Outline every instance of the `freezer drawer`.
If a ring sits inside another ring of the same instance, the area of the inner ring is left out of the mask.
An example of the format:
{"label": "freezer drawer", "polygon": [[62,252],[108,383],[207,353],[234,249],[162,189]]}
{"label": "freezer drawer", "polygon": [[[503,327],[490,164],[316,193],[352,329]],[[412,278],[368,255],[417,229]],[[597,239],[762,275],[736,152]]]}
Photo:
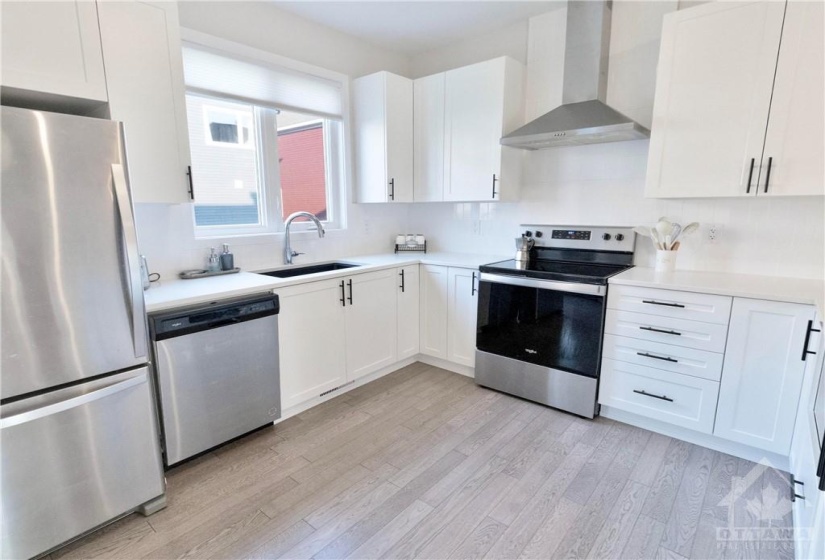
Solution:
{"label": "freezer drawer", "polygon": [[280,417],[280,399],[278,325],[277,314],[265,317],[226,324],[193,333],[155,341],[158,383],[163,422],[166,464],[170,466],[241,435],[271,423]]}
{"label": "freezer drawer", "polygon": [[2,441],[2,546],[0,558],[27,558],[37,555],[125,513],[163,494],[165,490],[154,405],[148,366],[6,405],[0,406],[0,437]]}

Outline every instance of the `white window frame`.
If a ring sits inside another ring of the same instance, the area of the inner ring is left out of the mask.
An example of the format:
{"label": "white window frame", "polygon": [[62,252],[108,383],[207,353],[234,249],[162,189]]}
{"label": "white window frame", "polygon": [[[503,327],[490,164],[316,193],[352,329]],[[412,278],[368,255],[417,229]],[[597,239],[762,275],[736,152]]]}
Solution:
{"label": "white window frame", "polygon": [[[181,28],[181,35],[184,42],[196,46],[202,46],[258,61],[264,64],[276,65],[341,83],[342,116],[340,120],[319,115],[318,119],[324,121],[324,145],[328,219],[322,222],[326,231],[346,230],[347,226],[346,212],[352,176],[349,99],[349,76],[315,66],[187,28]],[[261,126],[255,122],[257,141],[266,157],[260,158],[258,172],[259,180],[262,184],[260,210],[263,223],[256,226],[197,226],[195,220],[195,204],[192,204],[192,218],[196,239],[201,240],[234,237],[249,237],[284,234],[285,222],[282,216],[279,158],[277,147],[277,129],[273,126]],[[292,222],[291,232],[313,231],[316,227],[310,222]],[[230,101],[242,101],[215,93],[214,99]],[[273,135],[273,141],[264,142],[262,136],[264,130]],[[204,92],[187,90],[187,94],[211,97]],[[283,109],[312,115],[309,110],[286,108]],[[233,146],[227,143],[217,143],[222,145]]]}

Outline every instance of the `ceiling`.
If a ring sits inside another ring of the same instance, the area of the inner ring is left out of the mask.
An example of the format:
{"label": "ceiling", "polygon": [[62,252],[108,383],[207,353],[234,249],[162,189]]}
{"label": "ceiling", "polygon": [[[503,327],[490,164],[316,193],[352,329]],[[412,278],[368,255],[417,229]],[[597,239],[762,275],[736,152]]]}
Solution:
{"label": "ceiling", "polygon": [[370,2],[330,1],[284,1],[274,0],[274,4],[279,8],[320,24],[362,39],[375,45],[407,55],[414,55],[472,37],[477,37],[563,5],[559,0],[543,1],[374,1]]}

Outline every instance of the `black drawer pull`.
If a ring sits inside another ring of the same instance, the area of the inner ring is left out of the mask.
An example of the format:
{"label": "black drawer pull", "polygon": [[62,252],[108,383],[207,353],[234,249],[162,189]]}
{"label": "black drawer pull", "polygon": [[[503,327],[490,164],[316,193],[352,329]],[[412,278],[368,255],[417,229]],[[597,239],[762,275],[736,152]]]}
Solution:
{"label": "black drawer pull", "polygon": [[346,307],[345,296],[345,285],[343,279],[340,283],[341,295],[340,301],[342,305],[342,306]]}
{"label": "black drawer pull", "polygon": [[353,303],[353,288],[352,281],[350,278],[347,283],[349,290],[348,301],[351,306]]}
{"label": "black drawer pull", "polygon": [[659,329],[651,327],[645,326],[640,326],[639,329],[654,332],[679,336],[683,334],[677,331],[669,330]]}
{"label": "black drawer pull", "polygon": [[676,303],[670,303],[662,302],[651,300],[643,300],[642,303],[646,304],[650,304],[670,307],[681,308],[685,308],[685,305]]}
{"label": "black drawer pull", "polygon": [[644,352],[637,352],[637,355],[641,356],[660,360],[674,363],[678,363],[678,360],[670,357],[659,356]]}
{"label": "black drawer pull", "polygon": [[643,390],[633,390],[633,392],[645,396],[669,402],[674,402],[674,399],[668,397],[663,395],[661,396],[648,393]]}
{"label": "black drawer pull", "polygon": [[755,162],[755,158],[751,158],[750,167],[748,177],[746,193],[749,194],[751,189],[751,184],[753,176]]}
{"label": "black drawer pull", "polygon": [[816,352],[808,350],[811,334],[813,332],[821,332],[821,329],[813,329],[813,321],[809,319],[807,327],[806,333],[803,345],[801,360],[806,362],[807,354],[816,354]]}
{"label": "black drawer pull", "polygon": [[404,269],[402,269],[399,274],[401,277],[401,283],[400,287],[403,294],[405,291],[405,273]]}

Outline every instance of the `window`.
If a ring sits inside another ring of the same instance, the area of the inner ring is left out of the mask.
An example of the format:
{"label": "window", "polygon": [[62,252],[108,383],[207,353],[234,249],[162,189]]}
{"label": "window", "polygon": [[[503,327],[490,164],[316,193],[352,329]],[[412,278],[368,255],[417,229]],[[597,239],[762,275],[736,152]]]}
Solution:
{"label": "window", "polygon": [[[196,236],[204,237],[258,234],[282,231],[287,217],[298,210],[314,213],[330,229],[344,226],[340,210],[343,191],[343,128],[340,116],[330,115],[328,110],[336,111],[328,81],[316,83],[314,79],[288,74],[280,75],[277,70],[257,68],[260,72],[229,76],[234,82],[216,82],[212,73],[208,74],[211,87],[226,90],[229,84],[250,76],[275,88],[278,95],[269,96],[264,89],[261,100],[240,98],[235,91],[204,91],[201,73],[206,66],[236,73],[251,66],[247,61],[234,66],[228,58],[185,48],[184,55],[188,92],[186,97],[195,198],[194,213]],[[305,91],[306,104],[320,108],[293,106],[301,97],[296,95],[296,87]],[[295,221],[296,229],[312,227],[310,221],[303,218]],[[340,89],[334,89],[335,94],[340,108]],[[293,104],[278,103],[279,98]]]}

